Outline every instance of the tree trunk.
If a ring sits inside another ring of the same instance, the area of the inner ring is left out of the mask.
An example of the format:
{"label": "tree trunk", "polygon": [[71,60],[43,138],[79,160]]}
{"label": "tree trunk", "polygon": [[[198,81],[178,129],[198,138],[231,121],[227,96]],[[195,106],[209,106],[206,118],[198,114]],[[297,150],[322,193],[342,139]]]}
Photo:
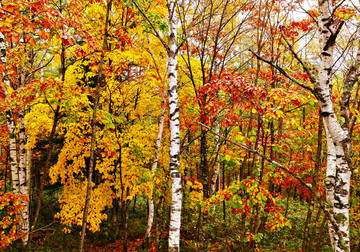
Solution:
{"label": "tree trunk", "polygon": [[[161,116],[160,117],[159,128],[156,145],[155,156],[151,171],[152,173],[152,177],[155,178],[155,175],[158,164],[159,156],[159,152],[161,145],[161,140],[163,133],[163,129],[165,117],[165,107],[163,106],[165,102],[165,97],[164,95],[164,100],[162,104]],[[154,203],[152,193],[153,195],[153,189],[151,192],[151,197],[148,198],[149,209],[148,220],[147,229],[145,237],[146,238],[150,237],[154,219]]]}
{"label": "tree trunk", "polygon": [[[29,185],[27,182],[27,177],[30,172],[27,168],[26,163],[26,152],[25,148],[26,140],[25,128],[24,117],[24,110],[20,110],[19,115],[19,158],[20,156],[19,164],[19,168],[18,170],[19,174],[20,192],[21,194],[29,196]],[[22,239],[23,244],[26,245],[29,235],[29,201],[22,201],[22,203],[25,207],[21,213],[22,217],[22,231],[24,235]]]}
{"label": "tree trunk", "polygon": [[180,148],[180,138],[179,113],[177,87],[177,14],[176,7],[177,1],[173,0],[168,0],[169,22],[169,37],[170,49],[168,53],[169,73],[169,102],[170,124],[170,129],[171,133],[170,140],[170,168],[172,187],[172,198],[170,215],[169,238],[169,251],[171,252],[180,251],[180,237],[181,215],[182,196],[180,164],[179,160]]}
{"label": "tree trunk", "polygon": [[[29,233],[28,241],[26,245],[25,251],[28,251],[30,249],[32,237],[32,232],[35,228],[37,225],[39,217],[41,207],[42,203],[42,193],[44,189],[45,180],[48,176],[50,165],[51,156],[53,152],[55,146],[54,141],[53,142],[55,136],[57,123],[60,118],[60,106],[57,106],[56,110],[55,110],[53,122],[52,127],[49,138],[49,148],[47,156],[45,163],[43,175],[39,171],[39,188],[37,194],[37,201],[33,219],[32,224],[29,230],[30,234]],[[31,153],[31,150],[27,151]],[[28,166],[31,167],[31,165]]]}
{"label": "tree trunk", "polygon": [[[212,195],[215,195],[216,191],[216,181],[218,180],[220,171],[220,140],[218,135],[216,135],[215,136],[215,150],[216,156],[215,165],[215,169],[214,173],[212,177],[211,184],[211,191]],[[220,132],[219,124],[220,123],[216,122],[215,130],[217,134],[221,133]],[[219,183],[220,185],[220,182]]]}
{"label": "tree trunk", "polygon": [[[96,138],[96,120],[97,110],[99,99],[100,89],[100,85],[102,81],[103,71],[104,56],[104,52],[102,52],[100,61],[96,87],[92,119],[92,125],[91,123],[92,131],[90,151],[90,161],[88,177],[87,186],[86,196],[84,210],[82,227],[79,252],[83,251],[87,222],[87,217],[90,203],[92,186],[92,178],[93,170],[95,163],[95,156],[94,154]],[[107,42],[108,30],[109,16],[112,3],[112,0],[107,3],[106,10],[106,15],[104,33],[103,47],[103,51],[107,51]]]}
{"label": "tree trunk", "polygon": [[340,23],[336,28],[334,23],[333,14],[334,7],[332,2],[328,0],[319,0],[319,21],[320,45],[321,51],[320,58],[321,60],[319,70],[318,80],[315,85],[315,91],[320,103],[321,112],[324,119],[328,149],[328,159],[325,183],[326,187],[326,196],[329,207],[328,211],[335,221],[329,221],[329,231],[332,247],[334,251],[350,251],[349,230],[349,196],[351,172],[350,167],[350,159],[348,154],[350,151],[350,141],[347,131],[342,129],[338,120],[334,112],[331,90],[332,86],[331,82],[333,61],[333,52],[337,35],[340,30],[343,23]]}
{"label": "tree trunk", "polygon": [[9,134],[10,157],[12,183],[13,193],[16,194],[20,193],[19,183],[19,179],[17,161],[17,155],[16,140],[15,129],[15,125],[11,111],[7,111],[6,116],[7,114],[7,125],[10,133]]}
{"label": "tree trunk", "polygon": [[[158,123],[159,129],[156,143],[155,156],[154,161],[151,170],[153,179],[155,178],[156,170],[158,165],[160,146],[161,148],[161,141],[163,134],[163,132],[165,117],[166,110],[164,104],[165,106],[166,100],[166,90],[164,87],[163,100],[161,106],[161,112],[159,124]],[[155,208],[154,210],[153,190],[151,190],[151,197],[148,198],[148,203],[149,209],[148,218],[147,229],[145,235],[145,239],[151,237],[151,231],[153,224],[154,220]],[[162,82],[165,86],[166,82],[166,77],[168,73],[168,61],[165,70],[164,77],[162,78],[156,65],[156,61],[154,56],[150,47],[150,44],[149,37],[147,37],[149,46],[149,52],[157,69],[158,77],[162,79]]]}

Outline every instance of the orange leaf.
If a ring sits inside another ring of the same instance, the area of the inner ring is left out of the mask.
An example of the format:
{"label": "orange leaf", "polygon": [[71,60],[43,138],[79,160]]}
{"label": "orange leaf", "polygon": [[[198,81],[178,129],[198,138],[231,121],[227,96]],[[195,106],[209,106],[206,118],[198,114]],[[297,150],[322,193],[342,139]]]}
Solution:
{"label": "orange leaf", "polygon": [[41,30],[40,30],[37,35],[45,40],[46,40],[50,37],[49,33],[45,32],[47,31]]}

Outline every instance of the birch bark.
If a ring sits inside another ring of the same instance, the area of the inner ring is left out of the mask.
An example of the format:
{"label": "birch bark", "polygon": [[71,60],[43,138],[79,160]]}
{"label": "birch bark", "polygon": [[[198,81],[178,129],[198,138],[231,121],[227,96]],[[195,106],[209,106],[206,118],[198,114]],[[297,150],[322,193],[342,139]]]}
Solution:
{"label": "birch bark", "polygon": [[[27,168],[25,158],[26,160],[26,152],[25,148],[26,138],[25,131],[24,114],[24,110],[19,111],[19,158],[20,156],[19,162],[19,166],[18,170],[19,174],[20,192],[21,194],[29,196],[29,192],[28,175],[30,171]],[[29,201],[23,201],[22,203],[25,207],[23,211],[21,212],[22,218],[22,230],[24,234],[24,236],[22,240],[25,245],[28,240],[29,234]]]}
{"label": "birch bark", "polygon": [[349,194],[351,173],[349,160],[344,153],[349,153],[350,141],[347,130],[343,130],[335,114],[332,99],[332,86],[331,82],[333,61],[333,52],[337,35],[341,28],[342,22],[336,27],[334,23],[333,14],[334,7],[332,2],[328,0],[319,0],[319,21],[318,19],[320,39],[319,39],[321,51],[318,80],[315,84],[315,92],[320,103],[320,107],[323,118],[326,131],[328,150],[328,159],[325,183],[326,187],[326,194],[328,203],[329,211],[336,221],[335,226],[329,222],[329,231],[332,247],[334,251],[350,251],[349,230]]}
{"label": "birch bark", "polygon": [[180,237],[181,215],[182,198],[181,177],[179,157],[180,151],[180,138],[179,113],[177,87],[177,24],[178,26],[176,7],[177,0],[168,0],[169,22],[169,50],[168,55],[169,73],[168,77],[169,83],[169,102],[170,124],[171,137],[170,138],[170,169],[172,185],[172,197],[170,217],[169,238],[169,251],[173,252],[180,251]]}
{"label": "birch bark", "polygon": [[16,141],[15,128],[15,124],[12,116],[12,112],[10,110],[6,112],[7,118],[7,124],[9,131],[9,137],[10,155],[11,173],[12,183],[13,193],[16,194],[20,193],[19,182],[19,178],[17,162],[17,156]]}
{"label": "birch bark", "polygon": [[[15,128],[15,124],[13,118],[12,112],[13,111],[9,110],[6,112],[7,126],[9,130],[9,138],[10,154],[11,174],[13,190],[14,193],[17,194],[20,192],[19,185],[19,180],[17,168],[17,154],[16,143]],[[0,59],[2,64],[6,66],[7,59],[6,58],[6,46],[5,37],[0,31]],[[6,70],[3,74],[3,79],[6,87],[5,88],[5,94],[7,94],[6,88],[10,86],[9,82],[6,75]],[[0,0],[0,8],[2,8],[2,1]]]}
{"label": "birch bark", "polygon": [[[151,173],[152,171],[152,177],[155,178],[155,175],[158,164],[159,156],[159,152],[161,145],[161,139],[163,134],[163,130],[165,115],[165,108],[166,107],[162,106],[161,115],[159,125],[159,129],[156,144],[155,157],[154,162],[152,166]],[[151,196],[148,200],[149,208],[149,212],[147,228],[145,238],[150,237],[154,219],[154,203],[153,196]],[[153,194],[153,190],[152,189],[151,194],[152,195]],[[163,104],[165,102],[165,98],[164,97],[164,101]]]}
{"label": "birch bark", "polygon": [[[215,150],[216,156],[215,165],[215,169],[214,173],[212,177],[211,184],[211,191],[212,195],[215,195],[216,191],[216,182],[219,177],[220,167],[220,140],[218,135],[217,135],[215,135]],[[221,133],[220,132],[219,122],[216,122],[215,131],[217,134]],[[219,183],[220,185],[220,180]],[[215,209],[215,206],[214,207]]]}

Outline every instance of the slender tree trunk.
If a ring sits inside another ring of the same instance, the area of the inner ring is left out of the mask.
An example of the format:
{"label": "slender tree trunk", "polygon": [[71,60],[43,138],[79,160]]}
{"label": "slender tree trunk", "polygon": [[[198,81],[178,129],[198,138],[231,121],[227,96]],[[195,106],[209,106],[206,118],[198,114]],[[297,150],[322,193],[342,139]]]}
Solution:
{"label": "slender tree trunk", "polygon": [[170,129],[171,133],[170,140],[170,169],[172,185],[172,198],[170,215],[169,238],[169,252],[173,252],[180,251],[180,237],[181,215],[182,196],[180,164],[179,160],[180,150],[180,143],[179,110],[178,104],[177,83],[177,14],[176,7],[177,1],[173,0],[168,0],[169,22],[169,37],[170,49],[168,53],[169,73],[169,102],[170,124]]}
{"label": "slender tree trunk", "polygon": [[[164,89],[163,98],[163,100],[161,106],[161,112],[159,124],[158,123],[159,129],[156,143],[155,156],[154,161],[151,170],[153,180],[155,176],[158,164],[160,148],[161,146],[161,141],[163,134],[163,132],[165,117],[166,110],[164,105],[166,102],[166,89]],[[148,218],[147,229],[145,234],[145,238],[147,238],[151,237],[151,230],[153,225],[154,219],[154,210],[153,190],[151,190],[151,197],[148,198],[148,203],[149,209]],[[147,37],[148,39],[149,48],[149,52],[151,56],[156,67],[159,78],[162,78],[164,86],[166,81],[166,77],[168,73],[168,61],[165,70],[165,75],[163,79],[156,64],[156,61],[154,56],[151,50],[150,45],[149,37]]]}
{"label": "slender tree trunk", "polygon": [[[123,246],[124,251],[129,251],[127,250],[128,238],[128,228],[129,210],[131,201],[127,199],[124,205],[125,210],[124,211],[124,220],[123,218],[124,224],[124,230],[125,232]],[[129,193],[129,187],[127,187],[126,195],[126,199],[128,197]]]}
{"label": "slender tree trunk", "polygon": [[[313,236],[312,238],[311,233],[315,232],[316,226],[314,227],[314,231],[310,230],[309,225],[311,222],[315,204],[314,202],[315,192],[312,192],[309,204],[308,211],[304,227],[302,250],[307,251],[311,249],[312,247],[312,242]],[[322,146],[322,136],[323,130],[322,123],[323,119],[320,112],[319,116],[318,127],[317,152],[316,153],[316,160],[313,177],[312,187],[315,191],[317,187],[317,181],[319,172],[322,164],[321,160]],[[320,215],[320,208],[318,214],[318,215],[315,220],[319,219]]]}
{"label": "slender tree trunk", "polygon": [[[206,200],[209,196],[209,182],[208,184],[209,176],[209,171],[207,159],[207,131],[202,126],[201,128],[200,149],[200,165],[201,175],[203,187],[203,200]],[[202,247],[201,251],[207,251],[208,247],[208,213],[207,211],[202,214],[203,218],[202,224],[200,228],[202,236]]]}
{"label": "slender tree trunk", "polygon": [[[12,185],[13,191],[16,195],[20,192],[19,183],[18,171],[17,162],[17,152],[16,143],[15,126],[15,122],[14,122],[12,110],[8,110],[6,113],[7,122],[7,126],[9,130],[9,150],[11,170]],[[6,53],[6,43],[4,35],[0,32],[0,57],[1,63],[5,65],[5,67],[7,62]],[[10,84],[6,74],[6,69],[3,74],[2,78],[6,86],[10,86]],[[0,6],[2,9],[2,1],[0,0]],[[6,88],[4,91],[6,96],[7,94]]]}
{"label": "slender tree trunk", "polygon": [[[98,103],[99,102],[100,86],[103,76],[104,52],[101,55],[97,80],[96,87],[94,103],[91,127],[92,127],[92,131],[90,151],[90,157],[89,172],[88,176],[86,196],[83,216],[83,220],[82,227],[79,252],[83,251],[85,235],[86,231],[87,223],[87,219],[90,202],[91,197],[93,168],[95,164],[95,156],[94,154],[96,138],[96,119]],[[109,24],[110,11],[112,3],[112,0],[107,3],[106,10],[106,15],[104,33],[103,47],[103,51],[107,51],[108,22]]]}
{"label": "slender tree trunk", "polygon": [[51,155],[52,155],[55,146],[54,141],[53,142],[55,136],[57,123],[60,118],[60,106],[57,106],[56,110],[55,110],[53,122],[52,127],[49,138],[49,149],[47,155],[46,162],[45,160],[44,172],[43,174],[39,174],[39,189],[37,195],[37,199],[36,206],[33,219],[32,224],[29,230],[30,232],[28,241],[26,245],[25,251],[28,251],[30,249],[32,237],[32,232],[30,231],[34,230],[37,225],[41,208],[42,202],[42,195],[44,188],[45,183],[45,179],[47,178],[50,166]]}
{"label": "slender tree trunk", "polygon": [[[25,128],[24,117],[24,110],[20,110],[19,115],[19,158],[20,156],[19,163],[19,168],[18,170],[19,174],[20,192],[21,194],[29,196],[29,185],[27,182],[27,175],[30,171],[27,170],[26,161],[26,152],[25,148],[26,140]],[[21,212],[22,218],[22,231],[24,234],[22,241],[25,246],[28,240],[29,232],[29,201],[23,201],[22,203],[25,207],[23,211]]]}
{"label": "slender tree trunk", "polygon": [[[161,147],[161,140],[163,133],[163,129],[165,117],[165,107],[163,106],[165,102],[165,95],[164,97],[164,101],[163,101],[161,113],[159,125],[159,129],[156,143],[155,158],[152,167],[151,171],[152,173],[152,177],[155,178],[155,175],[158,164],[160,147]],[[152,193],[153,195],[153,189],[151,192],[151,197],[148,198],[149,209],[148,220],[147,229],[145,237],[146,238],[150,237],[154,219],[154,203]]]}
{"label": "slender tree trunk", "polygon": [[[220,171],[220,140],[218,135],[217,135],[215,135],[215,150],[216,156],[215,165],[215,169],[214,173],[212,177],[211,184],[211,191],[212,195],[215,195],[216,191],[216,181],[218,180]],[[220,133],[220,129],[218,121],[217,123],[216,121],[215,132],[218,134]]]}
{"label": "slender tree trunk", "polygon": [[12,111],[7,111],[6,116],[7,114],[7,125],[10,133],[9,134],[10,157],[11,173],[12,183],[13,193],[16,194],[20,193],[19,182],[19,178],[17,162],[17,155],[16,140],[15,129],[15,125],[12,114]]}

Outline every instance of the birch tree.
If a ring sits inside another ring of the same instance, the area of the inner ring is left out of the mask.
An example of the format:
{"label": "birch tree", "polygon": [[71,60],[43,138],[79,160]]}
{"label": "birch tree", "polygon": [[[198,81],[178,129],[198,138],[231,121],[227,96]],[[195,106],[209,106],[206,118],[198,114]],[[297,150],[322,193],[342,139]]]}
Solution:
{"label": "birch tree", "polygon": [[[332,92],[332,79],[334,72],[334,51],[338,35],[345,21],[335,21],[335,10],[343,4],[343,1],[337,5],[333,2],[328,0],[318,0],[319,10],[319,15],[317,21],[319,36],[320,56],[320,60],[317,77],[312,74],[309,68],[296,53],[288,41],[284,38],[291,52],[303,67],[304,72],[309,75],[309,80],[315,86],[313,88],[296,80],[287,74],[283,69],[253,52],[254,55],[279,70],[283,75],[302,87],[313,93],[319,102],[320,109],[323,119],[327,142],[327,160],[325,184],[326,190],[326,199],[325,210],[329,218],[328,223],[330,240],[333,251],[350,251],[349,220],[349,199],[351,172],[351,141],[348,130],[348,123],[342,127],[336,115],[334,108]],[[341,110],[344,121],[349,123],[349,103],[352,89],[359,76],[357,72],[359,65],[359,54],[358,52],[355,62],[348,70],[344,83],[344,91],[342,97]]]}
{"label": "birch tree", "polygon": [[[11,173],[13,190],[14,194],[21,194],[29,196],[29,182],[28,180],[30,171],[26,165],[25,161],[26,155],[25,145],[26,141],[24,117],[24,109],[20,109],[20,112],[18,113],[19,121],[19,157],[20,159],[18,164],[17,157],[17,148],[15,131],[16,129],[16,125],[13,116],[13,112],[10,108],[6,113],[7,120],[7,124],[9,131],[10,160],[11,166]],[[21,211],[21,216],[22,220],[21,229],[24,235],[22,240],[25,245],[27,241],[29,233],[29,201],[23,201],[21,202],[25,207],[23,211]],[[6,69],[7,62],[6,57],[6,43],[4,34],[0,33],[1,62],[4,68]],[[25,80],[26,63],[24,67],[19,67],[20,71],[18,72],[19,76],[19,82],[17,86],[20,87],[24,86]],[[17,88],[11,84],[6,74],[6,70],[5,71],[3,76],[3,80],[5,84],[5,94],[7,94],[7,90],[13,88]],[[2,2],[0,2],[0,6],[2,9]],[[26,45],[25,47],[25,53],[26,51]]]}
{"label": "birch tree", "polygon": [[168,32],[168,44],[163,40],[159,32],[139,5],[135,1],[131,1],[141,13],[152,28],[155,36],[160,40],[168,54],[168,84],[170,127],[170,171],[172,188],[171,191],[172,195],[170,215],[169,238],[169,251],[180,251],[180,234],[181,218],[182,196],[181,176],[179,156],[180,156],[180,125],[179,116],[178,95],[177,60],[178,52],[177,39],[178,19],[176,10],[178,3],[176,0],[167,0],[168,14],[168,23],[169,27]]}
{"label": "birch tree", "polygon": [[314,87],[315,94],[320,102],[320,108],[324,121],[326,132],[328,151],[327,166],[325,183],[326,189],[326,197],[330,214],[334,216],[335,222],[329,221],[329,231],[332,247],[334,251],[350,251],[349,228],[349,196],[351,172],[350,167],[350,139],[347,131],[342,128],[335,114],[332,99],[332,85],[331,83],[333,71],[333,56],[336,38],[344,22],[336,25],[334,21],[334,5],[332,1],[326,0],[319,0],[319,13],[318,26],[319,24],[320,61],[318,79]]}
{"label": "birch tree", "polygon": [[[164,104],[165,106],[166,100],[166,93],[164,88],[163,99],[163,100],[161,104],[161,112],[160,119],[158,124],[159,128],[157,137],[156,142],[155,152],[155,156],[151,169],[151,171],[153,179],[155,178],[157,167],[158,167],[160,150],[161,145],[161,141],[163,134],[163,132],[165,117],[166,110]],[[148,199],[149,210],[148,213],[148,218],[147,229],[145,234],[145,238],[147,238],[151,236],[151,230],[153,225],[154,219],[155,210],[154,207],[153,190],[152,189],[151,195]],[[150,45],[149,36],[148,38],[149,47],[148,49],[156,69],[156,71],[161,82],[161,83],[165,84],[166,77],[168,68],[167,67],[168,64],[166,62],[164,77],[160,75],[159,68],[156,62],[155,57],[151,49]]]}
{"label": "birch tree", "polygon": [[169,87],[169,102],[170,124],[170,130],[171,134],[170,139],[170,169],[172,185],[172,197],[170,217],[169,238],[169,251],[180,251],[180,237],[181,215],[182,194],[181,185],[181,177],[179,157],[180,153],[180,129],[178,100],[177,85],[177,25],[178,21],[177,18],[176,5],[177,1],[173,0],[168,0],[169,36],[169,44],[168,57],[169,71],[168,75]]}

